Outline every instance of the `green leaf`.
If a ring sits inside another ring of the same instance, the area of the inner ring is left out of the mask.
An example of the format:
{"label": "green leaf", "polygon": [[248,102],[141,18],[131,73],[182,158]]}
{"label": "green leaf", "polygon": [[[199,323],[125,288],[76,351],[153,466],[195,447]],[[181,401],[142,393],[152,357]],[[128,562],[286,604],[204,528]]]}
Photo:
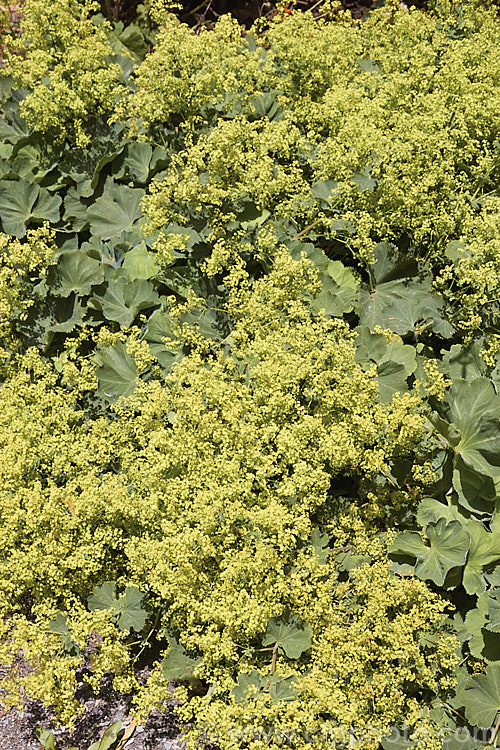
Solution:
{"label": "green leaf", "polygon": [[496,394],[490,381],[485,378],[480,378],[470,382],[459,379],[455,380],[447,396],[446,400],[450,410],[451,422],[459,434],[459,440],[453,444],[455,454],[459,455],[467,465],[480,472],[487,474],[496,473],[495,469],[486,460],[484,453],[500,455],[500,397]]}
{"label": "green leaf", "polygon": [[377,180],[371,177],[371,171],[369,167],[365,167],[362,173],[355,173],[351,179],[352,183],[353,182],[357,185],[360,191],[369,190],[367,191],[373,192],[377,186]]}
{"label": "green leaf", "polygon": [[320,565],[326,564],[330,551],[329,544],[330,536],[326,533],[321,533],[318,528],[314,528],[311,533],[310,537],[310,541]]}
{"label": "green leaf", "polygon": [[496,633],[500,633],[500,590],[497,589],[488,593],[488,607],[489,621],[485,628],[490,631]]}
{"label": "green leaf", "polygon": [[252,120],[266,118],[271,121],[276,121],[281,119],[283,115],[282,109],[281,108],[276,100],[276,95],[270,92],[254,97],[250,102],[255,114],[248,119]]}
{"label": "green leaf", "polygon": [[414,277],[418,274],[418,263],[408,254],[403,254],[398,250],[396,246],[388,243],[378,243],[373,250],[375,261],[369,267],[372,276],[377,285],[382,283],[399,279],[407,279]]}
{"label": "green leaf", "polygon": [[416,370],[416,349],[412,346],[403,344],[401,339],[395,337],[390,343],[383,334],[373,334],[367,326],[361,326],[356,329],[358,335],[356,357],[356,361],[366,367],[376,364],[379,389],[379,399],[383,402],[390,402],[396,392],[404,392],[408,389],[407,378]]}
{"label": "green leaf", "polygon": [[[40,153],[34,146],[26,145],[18,149],[16,144],[16,148],[10,159],[12,167],[12,171],[16,173],[19,177],[24,178],[31,182],[40,182],[38,180],[33,179],[35,174],[39,171],[40,163]],[[45,170],[42,174],[46,174]]]}
{"label": "green leaf", "polygon": [[418,533],[406,531],[398,535],[394,543],[389,550],[389,554],[408,556],[416,558],[415,574],[423,580],[430,580],[442,587],[447,573],[452,567],[464,565],[469,547],[469,536],[458,521],[447,522],[444,518],[435,523],[431,523],[426,527],[425,532],[429,542],[428,547]]}
{"label": "green leaf", "polygon": [[109,750],[113,745],[115,743],[122,728],[122,722],[119,720],[108,727],[104,732],[101,739],[89,746],[88,750]]}
{"label": "green leaf", "polygon": [[91,183],[92,190],[96,189],[99,183],[102,171],[106,165],[112,163],[117,156],[124,150],[124,144],[111,149],[107,149],[97,161],[94,168]]}
{"label": "green leaf", "polygon": [[334,196],[335,192],[338,188],[338,183],[335,181],[320,181],[313,184],[311,189],[314,196],[320,200],[323,204],[330,205]]}
{"label": "green leaf", "polygon": [[58,750],[55,739],[53,734],[50,730],[40,727],[36,727],[35,733],[44,750]]}
{"label": "green leaf", "polygon": [[170,155],[168,151],[164,148],[160,146],[155,146],[152,157],[150,166],[151,170],[155,171],[161,170],[167,167],[170,161]]}
{"label": "green leaf", "polygon": [[398,336],[394,336],[388,344],[382,361],[395,362],[403,366],[406,377],[412,375],[415,371],[417,366],[416,351],[415,347],[410,345],[404,344],[402,340]]}
{"label": "green leaf", "polygon": [[310,648],[312,641],[312,630],[308,624],[299,620],[297,616],[287,612],[279,618],[270,618],[263,642],[263,646],[278,645],[280,651],[284,652],[290,659],[298,659],[304,651]]}
{"label": "green leaf", "polygon": [[357,555],[353,549],[345,551],[341,551],[336,557],[335,560],[339,565],[339,571],[349,571],[354,570],[362,565],[371,561],[370,557],[366,555]]}
{"label": "green leaf", "polygon": [[487,629],[489,622],[489,609],[490,601],[488,591],[478,597],[476,607],[468,611],[465,617],[464,626],[468,634],[466,639],[468,642],[470,652],[476,658],[485,660],[489,662],[496,662],[500,660],[500,633],[493,632]]}
{"label": "green leaf", "polygon": [[237,216],[236,220],[240,223],[242,228],[246,231],[252,231],[263,225],[267,219],[271,216],[271,212],[266,209],[260,209],[255,206],[255,204],[249,204],[242,213]]}
{"label": "green leaf", "polygon": [[[75,187],[69,189],[81,198],[88,198],[92,196],[94,191],[91,184],[91,180],[88,177],[87,172],[70,171],[69,175],[75,183]],[[59,162],[59,168],[61,168],[61,164]]]}
{"label": "green leaf", "polygon": [[443,362],[445,366],[445,371],[448,376],[453,379],[458,379],[471,380],[486,376],[486,367],[480,355],[482,346],[480,342],[476,341],[465,347],[458,344],[453,345],[448,352],[443,352]]}
{"label": "green leaf", "polygon": [[161,268],[155,263],[154,254],[148,251],[145,242],[141,243],[125,254],[124,260],[122,266],[126,270],[128,278],[132,281],[139,279],[146,280],[156,275]]}
{"label": "green leaf", "polygon": [[88,606],[91,611],[96,610],[111,610],[117,618],[117,623],[120,630],[128,630],[133,629],[138,632],[142,630],[148,617],[148,613],[141,605],[144,596],[137,587],[133,586],[127,587],[124,593],[117,599],[115,592],[115,582],[111,581],[95,587],[93,595],[88,600]]}
{"label": "green leaf", "polygon": [[383,334],[377,333],[372,333],[368,326],[360,326],[355,329],[357,335],[356,342],[356,348],[355,361],[361,364],[369,367],[373,364],[386,361],[386,354],[389,343],[387,339]]}
{"label": "green leaf", "polygon": [[478,378],[471,380],[455,379],[441,406],[441,412],[445,418],[431,414],[431,419],[437,431],[442,435],[453,452],[454,460],[453,485],[458,494],[461,505],[474,512],[483,512],[488,510],[500,491],[500,396],[497,395],[491,382],[485,378]]}
{"label": "green leaf", "polygon": [[171,290],[186,299],[192,290],[193,286],[199,279],[199,271],[191,266],[183,265],[173,267],[162,273],[160,280]]}
{"label": "green leaf", "polygon": [[413,742],[406,738],[405,735],[400,732],[397,727],[394,727],[395,733],[382,738],[381,745],[382,750],[412,750]]}
{"label": "green leaf", "polygon": [[460,456],[454,455],[454,462],[453,475],[452,484],[458,495],[460,505],[472,513],[478,514],[490,512],[492,504],[497,496],[496,484],[491,477],[480,473],[467,465]]}
{"label": "green leaf", "polygon": [[63,297],[67,297],[74,292],[77,295],[82,296],[90,294],[92,287],[98,285],[104,281],[104,270],[102,264],[98,261],[88,257],[87,255],[79,250],[73,250],[75,251],[62,253],[58,260],[57,269],[57,283],[52,290],[54,294]]}
{"label": "green leaf", "polygon": [[122,328],[130,327],[141,310],[150,308],[159,305],[160,298],[150,283],[144,280],[127,281],[122,277],[110,282],[104,296],[94,296],[91,301],[93,305],[99,307],[107,320],[119,322]]}
{"label": "green leaf", "polygon": [[48,327],[45,339],[47,344],[51,339],[51,335],[57,333],[70,333],[78,326],[83,325],[86,312],[86,306],[85,308],[77,298],[75,301],[70,316],[60,320],[60,309],[56,308],[57,321]]}
{"label": "green leaf", "polygon": [[20,237],[25,235],[27,226],[33,220],[55,223],[59,222],[61,200],[59,196],[51,194],[48,190],[41,188],[37,185],[24,180],[12,181],[3,179],[0,183],[0,215],[5,233]]}
{"label": "green leaf", "polygon": [[468,534],[470,538],[470,544],[465,567],[463,573],[463,585],[469,595],[481,595],[485,590],[486,582],[483,576],[483,568],[490,565],[494,562],[500,561],[500,533],[488,531],[481,522],[471,519],[466,519],[457,507],[445,505],[434,498],[423,498],[417,512],[417,520],[420,525],[425,526],[432,522],[437,522],[440,518],[450,521],[458,521],[462,527]]}
{"label": "green leaf", "polygon": [[87,206],[81,202],[79,192],[74,188],[70,188],[67,193],[64,200],[64,210],[63,220],[69,223],[73,231],[78,232],[82,230],[87,223]]}
{"label": "green leaf", "polygon": [[237,685],[233,688],[231,692],[236,702],[240,704],[248,704],[249,699],[253,698],[260,693],[265,682],[265,680],[258,671],[253,670],[250,674],[239,674]]}
{"label": "green leaf", "polygon": [[60,219],[60,208],[62,201],[61,197],[53,194],[44,188],[40,188],[39,195],[32,212],[32,218],[41,222],[48,222],[52,224],[58,223]]}
{"label": "green leaf", "polygon": [[164,676],[167,680],[171,680],[175,682],[190,682],[198,680],[193,675],[194,670],[201,662],[201,658],[193,658],[188,656],[184,649],[177,641],[169,638],[170,649],[167,655],[162,662],[162,668]]}
{"label": "green leaf", "polygon": [[297,681],[296,677],[293,675],[285,678],[275,672],[270,678],[271,685],[269,691],[274,703],[282,701],[285,702],[290,702],[298,699],[298,694],[295,688]]}
{"label": "green leaf", "polygon": [[381,68],[379,64],[375,61],[369,58],[358,60],[358,66],[359,70],[372,73],[376,73],[380,72]]}
{"label": "green leaf", "polygon": [[88,209],[87,216],[93,234],[104,239],[108,239],[119,236],[123,233],[134,231],[139,228],[139,220],[142,214],[140,206],[140,202],[145,193],[143,189],[135,189],[120,185],[113,185],[109,192],[98,198],[94,204]]}
{"label": "green leaf", "polygon": [[118,607],[120,614],[118,624],[121,630],[128,630],[132,629],[139,633],[143,629],[149,614],[141,605],[145,595],[135,586],[128,586],[123,594],[118,601]]}
{"label": "green leaf", "polygon": [[[329,311],[326,313],[335,316],[339,316],[352,311],[359,295],[359,282],[351,270],[343,265],[340,261],[329,261],[326,269],[327,279],[322,278],[323,286],[323,291],[320,296],[325,293],[330,294],[334,307],[332,310],[332,304],[328,305]],[[312,305],[317,308],[322,306],[317,296]]]}
{"label": "green leaf", "polygon": [[454,632],[461,644],[466,643],[470,636],[468,628],[466,627],[464,618],[461,614],[457,612],[451,619],[453,623]]}
{"label": "green leaf", "polygon": [[67,618],[62,613],[58,613],[55,618],[49,624],[49,631],[60,636],[65,651],[70,655],[80,655],[80,649],[77,643],[73,641],[70,630],[68,629],[67,622]]}
{"label": "green leaf", "polygon": [[471,654],[477,658],[482,658],[482,650],[484,647],[484,640],[482,636],[482,631],[486,623],[488,615],[487,603],[480,597],[478,600],[478,605],[466,614],[464,622],[464,626],[468,635],[466,639],[469,643],[469,647]]}
{"label": "green leaf", "polygon": [[486,587],[486,583],[482,575],[483,568],[497,561],[500,561],[500,534],[487,531],[481,522],[474,521],[467,521],[466,528],[470,538],[470,546],[463,575],[463,583],[466,593],[478,595],[484,592]]}
{"label": "green leaf", "polygon": [[106,30],[109,42],[118,59],[117,61],[121,66],[124,56],[129,62],[136,61],[141,61],[147,50],[147,44],[144,36],[140,29],[137,25],[133,24],[127,25],[124,29],[122,21],[113,23],[113,30]]}
{"label": "green leaf", "polygon": [[466,717],[473,726],[479,726],[484,728],[488,728],[492,726],[500,709],[500,664],[489,665],[485,674],[481,674],[475,675],[468,680],[462,689],[459,694],[459,698],[465,708]]}
{"label": "green leaf", "polygon": [[442,750],[480,750],[484,747],[484,750],[491,750],[491,745],[474,738],[473,734],[468,737],[466,733],[463,729],[457,733],[454,732],[451,736],[443,738],[443,743]]}
{"label": "green leaf", "polygon": [[96,610],[114,609],[117,600],[115,593],[116,583],[113,581],[108,581],[99,586],[95,586],[93,595],[88,598],[88,606],[91,611]]}
{"label": "green leaf", "polygon": [[128,144],[127,150],[127,154],[124,160],[124,166],[128,167],[131,175],[138,183],[144,183],[148,180],[150,166],[153,150],[151,144],[140,141]]}
{"label": "green leaf", "polygon": [[444,320],[442,310],[444,303],[440,296],[431,291],[431,283],[429,278],[423,280],[413,278],[408,280],[398,279],[380,283],[373,289],[362,291],[358,310],[361,325],[367,325],[372,329],[379,325],[401,335],[411,332],[417,335],[430,328],[446,338],[453,333],[453,328]]}
{"label": "green leaf", "polygon": [[466,257],[470,257],[470,253],[467,248],[465,243],[461,240],[455,240],[447,243],[445,250],[445,255],[449,260],[453,261],[454,265],[457,265],[457,262]]}
{"label": "green leaf", "polygon": [[[7,118],[11,121],[9,123],[5,117],[0,118],[0,140],[14,144],[20,141],[20,139],[25,138],[29,136],[33,137],[33,132],[30,133],[27,124],[18,114],[18,104],[11,101],[11,117]],[[13,117],[13,108],[16,114]],[[4,103],[3,109],[7,109]]]}
{"label": "green leaf", "polygon": [[359,294],[359,282],[353,272],[339,261],[330,261],[323,251],[308,243],[301,243],[297,241],[289,241],[287,245],[293,258],[299,260],[304,251],[313,263],[319,272],[319,279],[322,284],[322,289],[319,295],[312,300],[312,308],[317,311],[323,310],[327,316],[338,317],[353,310]]}
{"label": "green leaf", "polygon": [[140,59],[147,53],[147,44],[144,35],[139,27],[133,23],[129,25],[125,26],[124,30],[118,35],[120,40],[123,45]]}
{"label": "green leaf", "polygon": [[345,234],[352,235],[356,234],[356,229],[354,225],[350,221],[343,219],[332,219],[329,223],[332,232],[341,232]]}
{"label": "green leaf", "polygon": [[221,332],[217,324],[217,317],[214,311],[199,304],[198,306],[181,315],[181,322],[196,326],[202,336],[210,340],[220,341],[222,337]]}
{"label": "green leaf", "polygon": [[404,393],[407,389],[407,375],[402,364],[391,361],[387,361],[377,366],[377,379],[379,387],[379,399],[383,404],[391,401],[395,393]]}
{"label": "green leaf", "polygon": [[132,357],[127,353],[125,344],[119,341],[114,345],[101,350],[96,353],[94,360],[98,365],[96,372],[99,384],[98,392],[105,398],[109,400],[114,400],[120,397],[129,395],[134,391],[137,386],[136,380],[139,374],[135,363]]}
{"label": "green leaf", "polygon": [[159,310],[155,310],[149,318],[147,324],[145,334],[145,338],[149,344],[151,352],[156,358],[162,367],[168,370],[170,369],[174,361],[178,360],[182,346],[176,339],[172,327],[172,322],[168,314]]}
{"label": "green leaf", "polygon": [[297,699],[298,695],[295,686],[297,681],[294,675],[285,678],[277,672],[269,676],[263,676],[254,669],[250,674],[238,674],[238,683],[231,691],[236,702],[240,704],[248,704],[250,700],[264,693],[268,689],[274,703],[282,701],[289,702]]}
{"label": "green leaf", "polygon": [[106,242],[91,236],[91,242],[82,243],[81,250],[86,252],[89,256],[100,261],[105,269],[105,281],[113,281],[122,264],[123,257],[121,252],[118,247],[118,242],[116,247],[110,242]]}

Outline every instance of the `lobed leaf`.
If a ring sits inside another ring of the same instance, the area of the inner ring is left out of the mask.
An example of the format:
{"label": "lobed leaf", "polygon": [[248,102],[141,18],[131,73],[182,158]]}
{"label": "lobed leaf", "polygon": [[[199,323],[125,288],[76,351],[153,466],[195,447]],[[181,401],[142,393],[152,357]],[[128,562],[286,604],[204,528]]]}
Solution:
{"label": "lobed leaf", "polygon": [[485,674],[481,674],[475,675],[468,680],[463,688],[459,693],[459,698],[464,706],[465,710],[466,716],[472,725],[487,728],[491,727],[496,718],[500,708],[500,664],[496,665],[489,665]]}
{"label": "lobed leaf", "polygon": [[309,649],[312,643],[312,631],[309,625],[301,620],[296,616],[286,612],[281,618],[270,618],[263,642],[263,646],[278,645],[279,650],[284,653],[291,659],[299,659],[303,652]]}
{"label": "lobed leaf", "polygon": [[432,580],[437,586],[443,586],[446,575],[450,569],[465,563],[470,542],[469,536],[458,521],[449,522],[442,518],[435,523],[428,524],[425,531],[429,544],[427,546],[419,534],[407,531],[400,533],[389,549],[389,554],[408,556],[416,559],[415,574],[424,580]]}

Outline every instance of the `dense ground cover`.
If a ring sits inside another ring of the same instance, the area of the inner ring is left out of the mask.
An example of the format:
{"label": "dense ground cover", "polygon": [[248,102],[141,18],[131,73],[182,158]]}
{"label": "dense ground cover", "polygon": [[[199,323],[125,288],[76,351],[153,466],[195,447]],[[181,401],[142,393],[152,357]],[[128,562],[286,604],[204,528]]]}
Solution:
{"label": "dense ground cover", "polygon": [[[58,719],[67,723],[83,708],[73,696],[78,679],[96,689],[109,671],[118,689],[134,692],[138,719],[167,700],[172,679],[190,744],[207,739],[224,748],[345,741],[358,748],[479,748],[498,741],[500,706],[499,306],[500,276],[499,21],[494,11],[478,3],[442,4],[426,13],[389,2],[359,23],[339,9],[317,21],[308,13],[285,12],[247,34],[228,15],[197,35],[158,3],[134,23],[110,25],[89,1],[26,1],[22,37],[5,35],[0,146],[1,525],[0,605],[3,617],[0,661],[13,667],[4,682],[7,706],[33,696],[52,706]],[[147,659],[151,669],[147,685],[139,684],[134,670]],[[20,652],[34,668],[27,676],[15,667]]]}

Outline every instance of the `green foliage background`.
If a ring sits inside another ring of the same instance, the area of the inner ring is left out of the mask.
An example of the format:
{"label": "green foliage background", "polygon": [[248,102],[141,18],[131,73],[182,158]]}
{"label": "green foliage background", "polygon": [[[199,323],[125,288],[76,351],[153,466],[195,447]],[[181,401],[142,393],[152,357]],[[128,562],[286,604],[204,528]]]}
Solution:
{"label": "green foliage background", "polygon": [[[1,84],[0,154],[1,520],[0,604],[4,620],[0,660],[12,668],[4,683],[7,705],[19,705],[23,695],[44,700],[62,722],[71,722],[82,708],[73,693],[82,679],[98,691],[104,673],[112,671],[116,688],[133,692],[138,720],[168,700],[173,680],[190,747],[208,736],[222,748],[279,746],[284,732],[298,748],[312,735],[338,739],[349,726],[355,748],[376,748],[393,725],[410,727],[397,748],[455,748],[457,728],[498,728],[500,693],[499,321],[500,27],[495,13],[479,3],[439,4],[427,14],[389,2],[359,23],[334,7],[325,21],[297,11],[245,35],[228,15],[196,36],[158,3],[150,11],[160,26],[153,31],[144,12],[131,27],[106,22],[91,2],[56,0],[48,12],[41,0],[27,0],[21,38],[6,35]],[[151,669],[147,684],[138,684],[134,668],[146,657]],[[15,666],[20,651],[34,669],[25,676]],[[466,747],[485,747],[485,733]]]}

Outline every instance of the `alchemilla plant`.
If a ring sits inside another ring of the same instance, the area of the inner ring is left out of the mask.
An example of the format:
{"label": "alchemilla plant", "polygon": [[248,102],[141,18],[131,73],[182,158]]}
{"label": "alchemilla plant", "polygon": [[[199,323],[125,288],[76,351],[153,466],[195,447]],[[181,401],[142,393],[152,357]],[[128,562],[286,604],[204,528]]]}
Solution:
{"label": "alchemilla plant", "polygon": [[[360,750],[454,750],[461,735],[470,750],[498,744],[500,722],[499,304],[499,21],[494,9],[478,2],[440,3],[424,12],[389,1],[360,22],[331,4],[321,20],[295,10],[245,32],[228,14],[197,35],[177,20],[172,7],[155,3],[130,26],[104,20],[94,3],[59,0],[49,9],[38,0],[26,0],[20,37],[5,30],[0,131],[0,410],[1,662],[11,667],[2,684],[7,708],[34,697],[53,709],[55,720],[70,725],[83,709],[74,692],[83,680],[97,693],[110,673],[116,688],[131,694],[138,722],[174,697],[188,748],[207,742],[224,749],[345,744]],[[145,658],[150,672],[145,682],[136,675]],[[31,669],[18,669],[20,655]]]}

